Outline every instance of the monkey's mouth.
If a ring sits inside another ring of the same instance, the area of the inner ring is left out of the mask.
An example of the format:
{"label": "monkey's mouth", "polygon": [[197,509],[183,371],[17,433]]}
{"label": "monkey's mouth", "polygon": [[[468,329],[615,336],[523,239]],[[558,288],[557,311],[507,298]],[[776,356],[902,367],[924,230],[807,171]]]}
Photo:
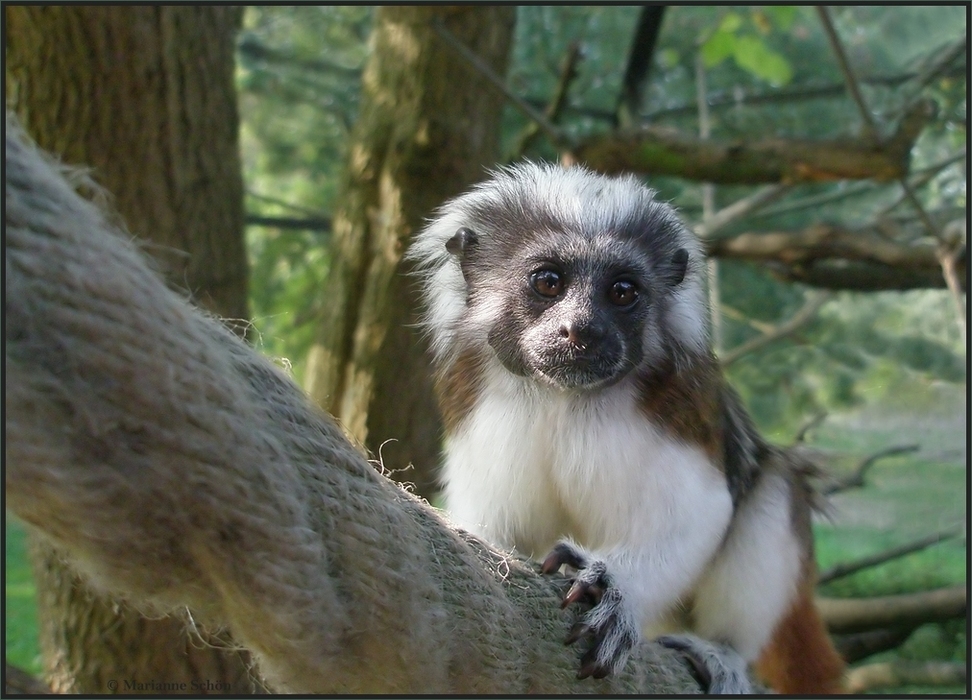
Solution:
{"label": "monkey's mouth", "polygon": [[602,357],[585,358],[582,354],[571,358],[551,357],[535,364],[533,368],[534,377],[545,383],[565,389],[595,390],[615,384],[628,372],[624,363],[616,361],[607,361]]}

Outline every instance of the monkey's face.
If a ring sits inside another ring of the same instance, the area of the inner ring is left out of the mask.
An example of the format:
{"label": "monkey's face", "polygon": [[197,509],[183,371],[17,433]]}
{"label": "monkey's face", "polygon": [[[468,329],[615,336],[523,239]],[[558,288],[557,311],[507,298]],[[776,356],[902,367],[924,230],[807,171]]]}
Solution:
{"label": "monkey's face", "polygon": [[652,370],[678,360],[680,354],[706,351],[702,247],[672,210],[633,177],[610,178],[576,167],[570,169],[526,163],[495,173],[493,178],[444,206],[435,220],[419,235],[410,254],[425,276],[426,317],[437,361],[446,364],[463,352],[483,357],[493,354],[509,372],[568,390],[594,390],[618,382],[637,369]]}
{"label": "monkey's face", "polygon": [[511,372],[562,388],[576,389],[595,388],[613,384],[642,362],[645,324],[650,318],[650,273],[614,241],[584,240],[568,234],[550,234],[515,253],[506,268],[493,283],[484,279],[470,303],[486,303],[498,307],[487,336],[489,344],[502,364]]}

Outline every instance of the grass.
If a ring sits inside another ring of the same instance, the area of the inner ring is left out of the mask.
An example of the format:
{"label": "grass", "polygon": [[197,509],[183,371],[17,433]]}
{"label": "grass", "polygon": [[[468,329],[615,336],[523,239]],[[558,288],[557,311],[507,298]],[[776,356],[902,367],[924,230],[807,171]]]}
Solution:
{"label": "grass", "polygon": [[[966,515],[965,411],[952,410],[941,417],[859,416],[831,417],[816,431],[811,445],[845,456],[835,462],[834,472],[852,468],[856,460],[878,449],[905,443],[921,443],[920,452],[880,460],[868,471],[866,487],[834,495],[832,520],[820,519],[814,524],[817,555],[821,569],[872,554],[963,521]],[[827,596],[850,597],[904,593],[966,583],[966,542],[955,539],[824,585],[821,592]],[[40,671],[35,594],[23,529],[8,519],[5,534],[5,635],[7,660],[35,674]],[[897,658],[917,661],[934,659],[964,661],[966,657],[965,620],[923,626],[899,649],[868,658],[864,663]],[[911,688],[883,689],[883,693],[964,693],[966,688]]]}

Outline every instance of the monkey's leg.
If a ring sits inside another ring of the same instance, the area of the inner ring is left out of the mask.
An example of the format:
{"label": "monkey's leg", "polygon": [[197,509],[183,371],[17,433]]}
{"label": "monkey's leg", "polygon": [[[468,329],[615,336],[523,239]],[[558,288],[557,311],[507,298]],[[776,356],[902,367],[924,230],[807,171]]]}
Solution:
{"label": "monkey's leg", "polygon": [[[695,589],[693,610],[694,630],[703,638],[724,640],[752,663],[763,655],[760,665],[761,674],[774,690],[815,694],[834,691],[838,682],[841,666],[812,603],[812,567],[807,541],[810,536],[808,518],[801,517],[803,505],[792,483],[782,473],[765,473],[740,507],[725,542]],[[797,531],[802,520],[806,520],[806,531]]]}
{"label": "monkey's leg", "polygon": [[816,577],[810,573],[806,577],[790,610],[777,627],[769,643],[760,655],[756,667],[758,677],[778,692],[785,694],[814,695],[846,692],[843,682],[845,663],[834,647],[813,600],[813,587],[811,583]]}

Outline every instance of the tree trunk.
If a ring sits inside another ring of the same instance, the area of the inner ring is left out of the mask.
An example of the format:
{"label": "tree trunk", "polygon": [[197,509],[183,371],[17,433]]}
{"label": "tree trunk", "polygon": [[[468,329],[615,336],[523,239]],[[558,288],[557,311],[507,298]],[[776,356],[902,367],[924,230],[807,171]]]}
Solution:
{"label": "tree trunk", "polygon": [[[7,7],[6,78],[8,99],[31,136],[66,162],[91,166],[94,179],[107,189],[131,233],[145,241],[173,287],[188,291],[195,302],[224,317],[247,318],[247,284],[233,52],[241,9],[225,7]],[[47,678],[58,692],[104,693],[116,682],[118,692],[160,692],[151,683],[185,684],[185,692],[253,692],[249,656],[214,648],[215,638],[188,634],[183,619],[148,619],[87,587],[45,543],[39,541],[31,548],[38,592],[39,630]]]}
{"label": "tree trunk", "polygon": [[58,154],[66,163],[91,166],[95,180],[107,189],[132,234],[150,241],[149,253],[162,262],[168,281],[191,294],[195,302],[224,317],[244,319],[247,315],[247,268],[243,235],[242,175],[238,146],[238,119],[234,78],[234,38],[241,19],[241,7],[84,7],[69,6],[7,7],[6,79],[8,97],[26,129],[41,147]]}
{"label": "tree trunk", "polygon": [[417,295],[415,280],[408,277],[409,266],[402,258],[411,238],[434,208],[485,176],[485,167],[497,161],[499,121],[503,98],[475,71],[436,36],[433,23],[439,21],[498,73],[505,73],[515,15],[514,7],[386,7],[377,9],[371,57],[364,73],[360,116],[353,133],[340,203],[334,219],[331,271],[324,297],[328,302],[319,337],[308,358],[307,389],[313,399],[338,418],[353,437],[383,459],[385,467],[394,472],[413,464],[415,469],[391,474],[400,480],[414,483],[418,492],[429,496],[435,485],[429,467],[439,461],[440,422],[431,387],[426,348],[415,328]]}

